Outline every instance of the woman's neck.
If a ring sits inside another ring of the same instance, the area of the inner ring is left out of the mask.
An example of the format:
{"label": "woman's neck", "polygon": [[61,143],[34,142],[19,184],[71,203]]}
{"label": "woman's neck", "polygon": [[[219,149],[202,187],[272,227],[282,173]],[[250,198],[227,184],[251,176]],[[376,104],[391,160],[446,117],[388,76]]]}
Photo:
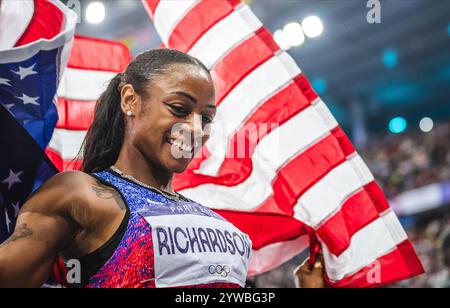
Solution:
{"label": "woman's neck", "polygon": [[172,182],[173,174],[171,173],[164,172],[158,169],[150,162],[146,160],[139,150],[132,146],[123,146],[121,150],[118,158],[114,166],[116,167],[125,174],[133,177],[139,181],[151,186],[167,192],[174,193],[172,186]]}

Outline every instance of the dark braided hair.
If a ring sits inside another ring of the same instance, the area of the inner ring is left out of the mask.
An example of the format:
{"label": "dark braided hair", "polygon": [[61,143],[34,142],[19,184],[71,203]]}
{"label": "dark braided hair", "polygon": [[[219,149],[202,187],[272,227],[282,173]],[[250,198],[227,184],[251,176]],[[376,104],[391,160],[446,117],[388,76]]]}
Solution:
{"label": "dark braided hair", "polygon": [[145,91],[148,82],[153,80],[165,73],[168,67],[173,64],[189,64],[197,66],[209,73],[208,68],[197,59],[189,55],[179,51],[171,49],[152,49],[144,52],[136,56],[129,64],[125,72],[117,74],[110,82],[107,88],[96,102],[93,121],[84,140],[82,148],[82,171],[89,173],[104,170],[108,168],[115,163],[118,158],[124,140],[125,132],[125,116],[121,109],[121,97],[120,90],[123,85],[127,84],[131,84],[136,92],[145,100],[150,94]]}

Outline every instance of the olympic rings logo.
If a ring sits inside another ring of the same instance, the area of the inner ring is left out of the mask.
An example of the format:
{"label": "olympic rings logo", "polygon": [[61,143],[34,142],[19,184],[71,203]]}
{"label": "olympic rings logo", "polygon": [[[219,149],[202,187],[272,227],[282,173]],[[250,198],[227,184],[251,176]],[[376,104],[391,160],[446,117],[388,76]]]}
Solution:
{"label": "olympic rings logo", "polygon": [[218,275],[222,277],[222,278],[226,278],[231,271],[231,270],[230,266],[226,265],[210,265],[208,268],[208,272],[212,275]]}

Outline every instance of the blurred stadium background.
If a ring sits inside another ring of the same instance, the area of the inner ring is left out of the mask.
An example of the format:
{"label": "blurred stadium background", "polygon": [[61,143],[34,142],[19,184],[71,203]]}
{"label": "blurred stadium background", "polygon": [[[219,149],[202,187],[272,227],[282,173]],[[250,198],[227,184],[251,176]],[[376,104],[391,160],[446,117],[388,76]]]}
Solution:
{"label": "blurred stadium background", "polygon": [[[366,0],[245,0],[276,38],[277,42],[292,55],[354,143],[387,195],[412,240],[427,271],[426,275],[404,282],[399,286],[412,287],[436,287],[448,284],[449,274],[443,255],[443,239],[450,225],[450,0],[381,0],[381,23],[370,24],[366,18],[369,11]],[[77,34],[116,40],[126,43],[132,54],[151,48],[160,46],[161,42],[139,0],[86,1],[81,1],[81,22],[77,29]],[[303,254],[277,269],[251,279],[250,284],[259,287],[294,287],[291,273],[294,268],[307,254]]]}

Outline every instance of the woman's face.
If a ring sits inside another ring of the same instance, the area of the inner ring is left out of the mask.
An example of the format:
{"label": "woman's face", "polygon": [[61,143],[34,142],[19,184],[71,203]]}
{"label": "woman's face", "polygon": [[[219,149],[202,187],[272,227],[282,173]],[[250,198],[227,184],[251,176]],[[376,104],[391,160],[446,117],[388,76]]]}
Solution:
{"label": "woman's face", "polygon": [[[129,99],[134,117],[127,117],[128,125],[128,136],[133,144],[152,165],[162,171],[179,173],[184,171],[193,157],[209,137],[210,124],[215,115],[215,94],[212,79],[204,70],[197,66],[188,64],[172,64],[159,76],[153,81],[148,83],[146,90],[148,95],[144,98],[135,94],[131,87],[130,91],[135,95],[135,100]],[[122,90],[122,102],[126,96]],[[129,111],[124,106],[125,112]]]}

